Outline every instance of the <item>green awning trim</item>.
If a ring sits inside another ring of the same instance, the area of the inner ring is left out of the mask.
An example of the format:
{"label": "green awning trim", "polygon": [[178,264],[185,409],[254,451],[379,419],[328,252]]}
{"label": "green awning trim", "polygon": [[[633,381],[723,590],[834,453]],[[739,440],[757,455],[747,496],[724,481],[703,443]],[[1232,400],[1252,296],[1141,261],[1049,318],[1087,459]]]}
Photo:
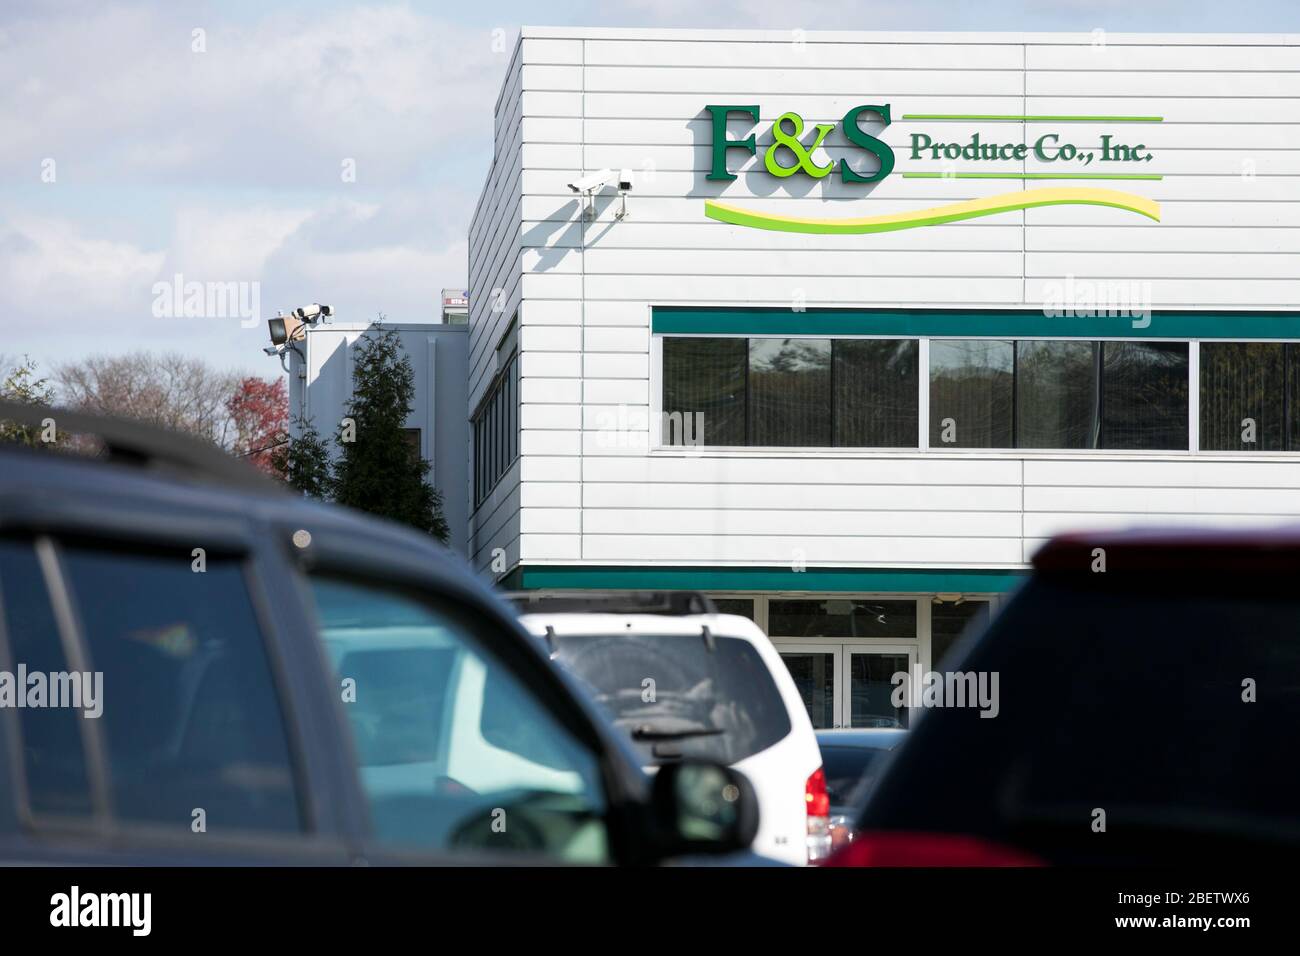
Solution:
{"label": "green awning trim", "polygon": [[981,570],[842,568],[810,568],[799,572],[783,567],[596,566],[524,566],[513,570],[502,583],[507,589],[613,589],[646,590],[864,592],[918,592],[1006,593],[1018,586],[1029,574],[1023,570]]}
{"label": "green awning trim", "polygon": [[1154,311],[1145,319],[1123,316],[1047,316],[1040,310],[877,310],[820,308],[797,311],[780,307],[699,307],[655,306],[652,311],[652,332],[662,334],[782,336],[813,335],[885,335],[957,338],[975,336],[1007,337],[1221,339],[1269,339],[1300,340],[1300,311]]}

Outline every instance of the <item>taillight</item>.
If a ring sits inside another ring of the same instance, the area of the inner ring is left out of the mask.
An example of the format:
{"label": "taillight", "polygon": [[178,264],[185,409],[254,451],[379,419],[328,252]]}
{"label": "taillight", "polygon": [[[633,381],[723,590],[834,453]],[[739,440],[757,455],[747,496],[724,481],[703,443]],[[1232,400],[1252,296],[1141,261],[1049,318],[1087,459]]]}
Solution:
{"label": "taillight", "polygon": [[805,785],[805,796],[807,820],[807,858],[809,862],[825,860],[831,853],[831,836],[829,824],[830,803],[826,785],[825,773],[823,767],[818,767],[807,779]]}
{"label": "taillight", "polygon": [[1047,865],[1044,861],[1022,850],[974,837],[950,834],[875,831],[858,833],[851,842],[820,863],[825,866],[848,867],[1028,867]]}
{"label": "taillight", "polygon": [[828,817],[830,808],[825,775],[823,767],[819,767],[813,774],[808,777],[805,787],[805,796],[808,816]]}

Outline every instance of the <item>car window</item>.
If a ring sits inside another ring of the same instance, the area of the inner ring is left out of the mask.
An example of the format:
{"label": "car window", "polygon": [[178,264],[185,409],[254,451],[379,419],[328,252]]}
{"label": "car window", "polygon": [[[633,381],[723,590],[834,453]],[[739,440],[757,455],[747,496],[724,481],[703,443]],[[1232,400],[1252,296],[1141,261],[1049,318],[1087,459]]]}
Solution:
{"label": "car window", "polygon": [[689,757],[731,764],[768,748],[790,733],[792,726],[782,697],[758,651],[746,640],[715,635],[711,647],[701,635],[558,635],[554,640],[554,658],[586,684],[591,695],[619,726],[631,735],[648,765]]}
{"label": "car window", "polygon": [[311,579],[323,643],[339,683],[339,697],[352,730],[375,835],[381,842],[398,847],[468,853],[530,854],[559,861],[593,863],[609,860],[605,800],[597,754],[576,738],[526,685],[487,650],[478,635],[486,624],[471,611],[448,603],[330,577]]}
{"label": "car window", "polygon": [[204,832],[245,831],[297,831],[302,828],[284,719],[240,559],[207,554],[200,565],[188,549],[168,552],[114,550],[75,545],[63,548],[62,559],[73,601],[84,631],[90,667],[103,676],[102,718],[114,814],[121,820],[195,830],[201,820]]}
{"label": "car window", "polygon": [[[9,687],[0,689],[0,703],[15,707],[21,694],[24,705],[39,681],[44,680],[48,694],[48,676],[68,673],[67,663],[47,588],[32,542],[0,539],[0,607],[9,653]],[[94,709],[65,706],[21,707],[16,710],[22,742],[22,756],[30,809],[37,814],[89,816],[92,806],[80,725]]]}
{"label": "car window", "polygon": [[875,760],[888,750],[865,747],[848,747],[822,746],[821,751],[828,795],[832,806],[839,807],[846,806],[854,803]]}

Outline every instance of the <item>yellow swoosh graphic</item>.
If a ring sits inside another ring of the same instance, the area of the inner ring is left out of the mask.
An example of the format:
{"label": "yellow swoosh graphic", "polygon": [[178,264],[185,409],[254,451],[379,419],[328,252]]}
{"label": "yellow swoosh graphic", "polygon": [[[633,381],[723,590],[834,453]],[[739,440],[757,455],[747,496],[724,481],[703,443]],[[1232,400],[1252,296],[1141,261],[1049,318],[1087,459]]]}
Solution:
{"label": "yellow swoosh graphic", "polygon": [[762,213],[710,200],[705,200],[705,215],[715,220],[732,224],[777,231],[822,234],[859,234],[891,231],[960,221],[1009,211],[1053,205],[1079,204],[1113,207],[1137,213],[1158,222],[1160,218],[1160,204],[1148,198],[1115,190],[1091,187],[1051,187],[1013,192],[925,209],[877,216],[841,219],[799,218]]}

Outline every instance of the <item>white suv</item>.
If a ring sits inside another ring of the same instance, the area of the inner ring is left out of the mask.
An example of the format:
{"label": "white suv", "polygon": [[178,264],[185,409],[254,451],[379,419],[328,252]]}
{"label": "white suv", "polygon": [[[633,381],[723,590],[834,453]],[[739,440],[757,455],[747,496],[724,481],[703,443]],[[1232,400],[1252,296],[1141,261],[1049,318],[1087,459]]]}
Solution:
{"label": "white suv", "polygon": [[547,643],[553,659],[581,681],[615,725],[629,733],[650,773],[667,762],[694,757],[727,764],[742,772],[752,783],[759,801],[759,830],[752,847],[761,856],[801,865],[829,853],[828,802],[820,753],[811,723],[792,677],[762,629],[745,617],[716,614],[707,598],[676,593],[666,605],[644,600],[620,601],[613,596],[543,596],[511,595],[526,630]]}

